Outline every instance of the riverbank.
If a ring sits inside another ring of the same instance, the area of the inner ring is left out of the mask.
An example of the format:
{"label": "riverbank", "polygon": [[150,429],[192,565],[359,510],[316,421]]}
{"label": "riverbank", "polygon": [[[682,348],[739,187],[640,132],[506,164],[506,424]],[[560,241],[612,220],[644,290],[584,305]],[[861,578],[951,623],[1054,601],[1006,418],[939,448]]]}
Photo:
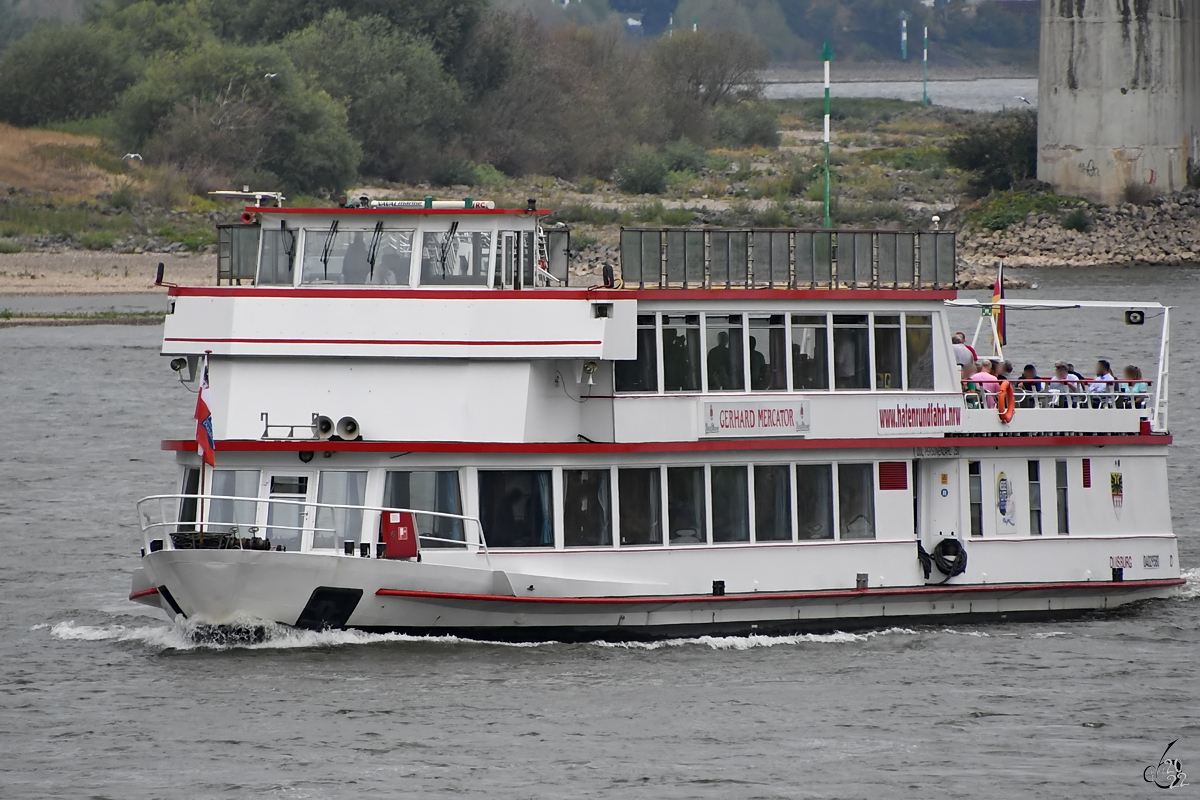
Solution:
{"label": "riverbank", "polygon": [[212,254],[181,255],[177,254],[127,254],[100,251],[69,250],[60,252],[25,252],[13,254],[0,254],[0,296],[21,296],[119,295],[165,293],[165,289],[154,285],[158,263],[164,263],[166,282],[189,286],[208,285],[215,283],[216,256]]}

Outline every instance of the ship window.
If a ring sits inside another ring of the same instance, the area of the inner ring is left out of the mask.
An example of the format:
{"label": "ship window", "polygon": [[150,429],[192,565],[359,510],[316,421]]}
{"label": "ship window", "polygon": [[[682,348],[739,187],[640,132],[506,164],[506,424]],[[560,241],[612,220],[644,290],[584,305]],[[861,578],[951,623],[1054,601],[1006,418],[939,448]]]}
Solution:
{"label": "ship window", "polygon": [[[318,506],[312,547],[326,549],[335,548],[345,540],[359,541],[362,535],[363,519],[363,509],[326,508]],[[365,488],[367,473],[363,471],[322,471],[319,476],[318,493],[318,503],[361,506],[365,503]]]}
{"label": "ship window", "polygon": [[900,317],[896,315],[874,315],[875,361],[876,366],[875,379],[877,390],[903,390],[903,375],[901,367],[901,340]]}
{"label": "ship window", "polygon": [[1040,479],[1040,462],[1031,459],[1028,463],[1029,499],[1030,519],[1030,535],[1037,536],[1042,535],[1041,498]]}
{"label": "ship window", "polygon": [[800,539],[833,539],[832,467],[828,464],[798,464],[796,469],[797,513]]}
{"label": "ship window", "polygon": [[421,270],[421,285],[426,286],[457,285],[487,285],[491,244],[491,234],[486,232],[444,232],[440,233],[428,232],[423,235]]}
{"label": "ship window", "polygon": [[262,256],[257,283],[261,285],[280,285],[291,286],[294,282],[294,261],[296,238],[296,231],[287,229],[265,229],[262,234]]}
{"label": "ship window", "polygon": [[839,463],[838,468],[838,491],[840,526],[840,539],[875,539],[874,488],[874,466],[869,463]]}
{"label": "ship window", "polygon": [[792,320],[792,357],[793,387],[795,391],[812,390],[827,390],[829,386],[828,365],[827,318],[823,315],[793,315]]}
{"label": "ship window", "polygon": [[620,536],[622,545],[662,545],[662,534],[661,476],[659,468],[631,468],[618,470]]}
{"label": "ship window", "polygon": [[327,229],[305,229],[305,241],[302,271],[302,284],[340,284],[344,262],[356,236],[365,254],[364,231],[348,232],[339,232],[335,225]]}
{"label": "ship window", "polygon": [[[383,505],[391,508],[421,510],[450,514],[462,514],[458,471],[441,471],[390,471],[386,473],[384,488]],[[455,547],[454,542],[465,542],[463,521],[455,518],[416,514],[414,520],[421,547]]]}
{"label": "ship window", "polygon": [[663,353],[664,385],[666,392],[696,392],[700,390],[700,315],[667,316],[663,315]]}
{"label": "ship window", "polygon": [[756,541],[788,541],[792,540],[790,482],[789,467],[785,465],[754,465],[755,529]]}
{"label": "ship window", "polygon": [[479,472],[480,516],[488,546],[492,548],[515,547],[554,547],[551,470],[481,471]]}
{"label": "ship window", "polygon": [[746,542],[750,541],[749,526],[749,499],[747,466],[712,466],[711,471],[712,515],[713,535],[713,542]]}
{"label": "ship window", "polygon": [[308,491],[308,476],[271,476],[269,499],[289,501],[284,503],[270,503],[268,510],[266,538],[275,546],[281,546],[287,551],[295,552],[301,550],[302,532],[304,524],[304,506],[296,503],[306,499]]}
{"label": "ship window", "polygon": [[905,330],[907,354],[907,390],[930,390],[934,389],[933,373],[932,316],[907,314],[905,318]]}
{"label": "ship window", "polygon": [[[213,470],[211,495],[217,496],[247,498],[257,498],[259,492],[260,474],[259,470]],[[212,499],[210,505],[209,519],[214,523],[243,527],[249,527],[255,524],[258,503],[253,500],[244,500]]]}
{"label": "ship window", "polygon": [[368,271],[365,283],[380,285],[398,285],[407,286],[410,282],[410,269],[412,254],[412,241],[414,232],[410,230],[384,230],[372,237],[371,245],[368,250]]}
{"label": "ship window", "polygon": [[869,389],[870,362],[868,319],[867,315],[833,315],[835,388],[840,390]]}
{"label": "ship window", "polygon": [[707,543],[704,477],[704,467],[674,467],[667,469],[667,481],[669,536],[669,543],[675,545]]}
{"label": "ship window", "polygon": [[658,387],[655,314],[637,316],[637,361],[615,361],[615,373],[616,391],[621,392],[656,392]]}
{"label": "ship window", "polygon": [[724,391],[739,391],[745,388],[744,371],[742,317],[738,315],[706,315],[707,339],[707,388],[709,392]]}
{"label": "ship window", "polygon": [[981,464],[977,461],[969,461],[968,470],[971,536],[982,536],[983,530],[983,517]]}
{"label": "ship window", "polygon": [[769,317],[750,317],[750,356],[751,390],[756,391],[787,391],[786,358],[786,333],[784,315],[773,315]]}
{"label": "ship window", "polygon": [[577,470],[563,469],[564,544],[568,547],[589,546],[608,546],[612,545],[611,516],[610,471],[606,469],[596,470]]}
{"label": "ship window", "polygon": [[1059,459],[1056,463],[1056,490],[1058,535],[1069,535],[1069,523],[1067,469],[1067,462]]}
{"label": "ship window", "polygon": [[[198,500],[194,497],[188,498],[186,497],[180,500],[179,517],[180,524],[176,527],[179,532],[195,532],[195,523],[197,519]],[[184,473],[181,494],[186,495],[197,495],[199,491],[200,470],[196,468],[185,468]]]}

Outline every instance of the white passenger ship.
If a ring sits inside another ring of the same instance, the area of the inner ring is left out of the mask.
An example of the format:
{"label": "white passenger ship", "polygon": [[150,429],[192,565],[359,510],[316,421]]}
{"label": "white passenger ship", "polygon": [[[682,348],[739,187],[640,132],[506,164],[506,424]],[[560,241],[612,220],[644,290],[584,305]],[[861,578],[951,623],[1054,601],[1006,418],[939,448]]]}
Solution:
{"label": "white passenger ship", "polygon": [[171,288],[162,349],[189,390],[204,388],[216,466],[206,465],[196,439],[163,442],[180,466],[176,491],[139,502],[144,551],[129,598],[180,617],[219,625],[259,620],[310,628],[337,627],[509,639],[621,639],[842,629],[929,620],[1065,616],[1169,595],[1182,583],[1167,488],[1167,310],[1156,305],[1084,304],[1119,320],[1124,309],[1163,318],[1157,378],[1132,396],[1111,392],[1064,398],[1027,387],[1010,422],[962,389],[951,341],[947,307],[956,301],[953,232],[625,229],[621,275],[598,286],[568,286],[567,231],[538,225],[544,211],[467,202],[381,203],[348,208],[266,208],[262,199],[222,231],[217,286]]}

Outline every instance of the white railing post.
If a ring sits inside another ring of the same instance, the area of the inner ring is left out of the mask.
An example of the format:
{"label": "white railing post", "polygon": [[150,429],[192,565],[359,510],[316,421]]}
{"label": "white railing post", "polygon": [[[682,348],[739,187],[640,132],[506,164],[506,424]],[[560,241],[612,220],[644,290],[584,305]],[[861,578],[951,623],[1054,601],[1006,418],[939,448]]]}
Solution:
{"label": "white railing post", "polygon": [[1152,420],[1152,429],[1156,432],[1165,432],[1169,430],[1168,423],[1168,394],[1170,337],[1169,332],[1169,317],[1170,307],[1165,307],[1163,313],[1162,331],[1160,342],[1160,352],[1155,391],[1155,405]]}

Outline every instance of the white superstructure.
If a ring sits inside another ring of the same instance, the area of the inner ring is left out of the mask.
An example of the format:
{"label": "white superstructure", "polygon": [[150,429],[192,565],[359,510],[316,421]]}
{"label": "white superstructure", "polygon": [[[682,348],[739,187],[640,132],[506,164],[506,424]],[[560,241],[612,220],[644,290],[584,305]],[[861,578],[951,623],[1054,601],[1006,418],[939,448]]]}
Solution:
{"label": "white superstructure", "polygon": [[1165,325],[1161,374],[1144,388],[1072,394],[1026,385],[1010,422],[1001,420],[989,397],[964,392],[950,342],[947,303],[953,301],[953,233],[624,230],[621,285],[566,287],[566,231],[538,226],[539,211],[425,206],[421,208],[249,209],[246,226],[222,231],[221,286],[172,289],[163,348],[193,390],[207,367],[216,467],[203,465],[194,440],[163,442],[181,465],[178,485],[139,504],[145,551],[130,598],[215,624],[251,618],[309,627],[336,626],[520,638],[638,638],[692,633],[807,630],[949,615],[1065,614],[1169,594],[1181,582],[1166,481]]}

